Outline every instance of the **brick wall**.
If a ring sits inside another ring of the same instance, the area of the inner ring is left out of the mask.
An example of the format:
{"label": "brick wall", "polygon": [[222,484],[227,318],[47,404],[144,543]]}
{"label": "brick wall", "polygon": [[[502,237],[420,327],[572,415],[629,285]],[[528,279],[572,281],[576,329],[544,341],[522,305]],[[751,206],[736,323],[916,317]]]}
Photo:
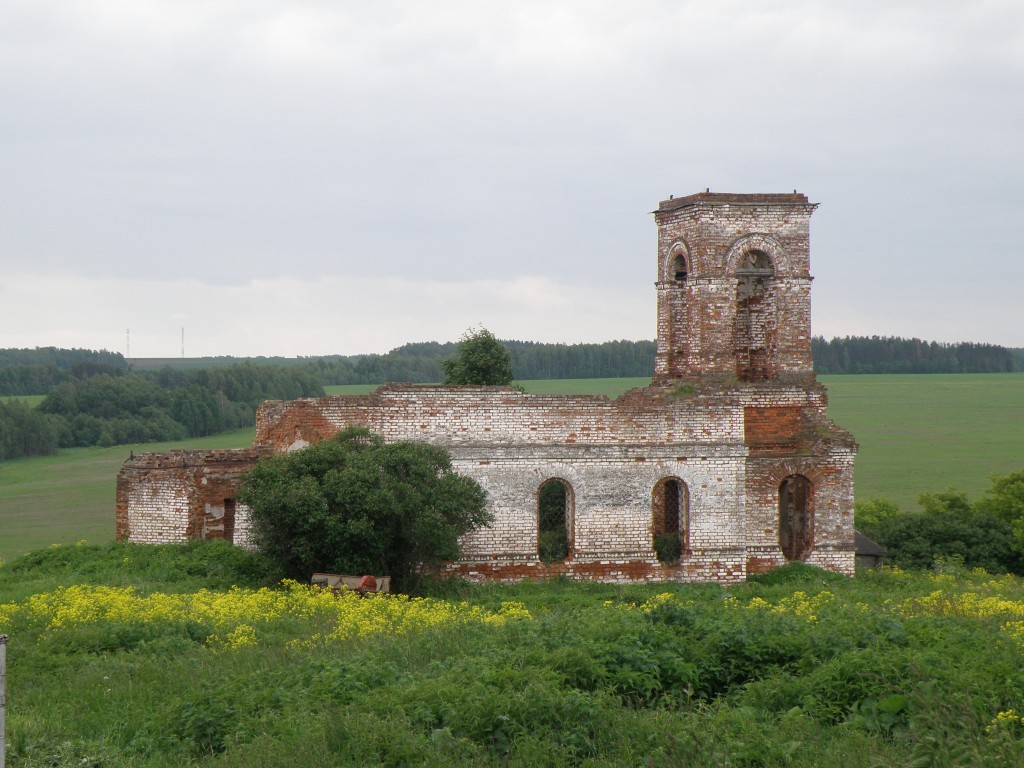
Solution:
{"label": "brick wall", "polygon": [[118,475],[116,489],[116,539],[143,543],[161,543],[185,541],[191,539],[222,538],[244,546],[249,546],[249,528],[248,509],[235,500],[241,476],[254,467],[257,460],[270,452],[263,449],[240,450],[176,451],[163,454],[145,453],[135,455],[124,463]]}

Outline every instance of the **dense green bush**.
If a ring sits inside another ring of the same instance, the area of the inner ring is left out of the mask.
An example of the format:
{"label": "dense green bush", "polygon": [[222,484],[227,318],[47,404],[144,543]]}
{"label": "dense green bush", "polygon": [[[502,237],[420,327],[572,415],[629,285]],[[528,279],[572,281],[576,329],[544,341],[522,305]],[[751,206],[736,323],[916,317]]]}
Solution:
{"label": "dense green bush", "polygon": [[472,479],[454,472],[448,452],[438,446],[403,441],[389,444],[362,428],[349,427],[336,436],[298,451],[263,459],[243,480],[238,499],[249,506],[254,539],[261,552],[280,565],[291,576],[305,580],[314,572],[388,575],[398,589],[411,589],[418,579],[421,568],[459,559],[459,537],[491,520],[485,509],[485,491]]}
{"label": "dense green bush", "polygon": [[458,345],[456,353],[453,357],[443,360],[441,364],[444,375],[444,383],[454,385],[510,385],[514,377],[510,356],[507,349],[487,330],[481,327],[475,330],[471,329],[464,334]]}
{"label": "dense green bush", "polygon": [[863,531],[890,550],[890,561],[904,568],[928,568],[938,561],[957,557],[968,567],[982,568],[990,572],[1024,574],[1024,471],[1002,476],[993,476],[991,487],[981,499],[971,502],[966,495],[953,489],[938,493],[922,494],[918,501],[922,510],[906,513],[893,512],[895,506],[881,500],[873,500],[871,510],[858,507],[858,526],[864,521]]}
{"label": "dense green bush", "polygon": [[678,563],[682,553],[682,544],[680,535],[676,530],[661,534],[654,535],[653,545],[658,561],[664,563]]}

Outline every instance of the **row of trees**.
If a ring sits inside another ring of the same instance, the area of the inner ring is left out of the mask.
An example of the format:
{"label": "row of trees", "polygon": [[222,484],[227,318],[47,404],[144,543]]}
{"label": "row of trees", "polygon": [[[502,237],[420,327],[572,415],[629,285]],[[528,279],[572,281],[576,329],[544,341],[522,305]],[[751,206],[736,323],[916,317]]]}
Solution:
{"label": "row of trees", "polygon": [[20,400],[13,400],[8,402],[0,401],[0,461],[25,457],[55,454],[58,450],[65,427],[63,421],[58,417],[43,413]]}
{"label": "row of trees", "polygon": [[920,510],[904,512],[895,504],[883,498],[855,504],[855,516],[858,529],[890,550],[890,562],[906,569],[930,568],[936,562],[951,559],[962,560],[967,567],[978,567],[992,573],[1013,573],[1024,576],[1024,470],[1003,476],[992,476],[990,488],[978,499],[972,502],[964,493],[951,489],[943,492],[924,494],[919,498]]}
{"label": "row of trees", "polygon": [[102,373],[117,375],[127,372],[128,364],[122,355],[104,350],[64,349],[49,347],[33,349],[0,349],[0,396],[19,396],[44,394],[58,384],[73,378]]}
{"label": "row of trees", "polygon": [[105,373],[72,378],[54,387],[35,410],[19,401],[8,402],[1,413],[5,427],[0,437],[4,441],[1,455],[6,458],[54,453],[58,447],[99,446],[181,439],[207,435],[253,425],[257,406],[265,400],[323,396],[323,388],[309,372],[297,367],[260,366],[241,364],[229,368],[185,371],[168,369],[153,372],[112,375]]}
{"label": "row of trees", "polygon": [[822,337],[813,337],[812,344],[816,372],[820,374],[957,373],[987,373],[1012,372],[1021,368],[1014,351],[997,345],[969,343],[948,344],[896,337],[854,337],[848,336],[827,341]]}
{"label": "row of trees", "polygon": [[[815,336],[812,342],[816,373],[825,374],[910,373],[976,373],[1009,372],[1022,369],[1016,351],[995,345],[970,343],[948,344],[896,337],[837,337],[829,341]],[[640,377],[653,375],[655,341],[613,341],[600,344],[547,344],[503,339],[500,343],[508,350],[515,379],[540,379]],[[307,362],[306,366],[326,384],[382,383],[388,381],[436,382],[442,380],[442,362],[457,352],[455,343],[427,342],[403,345],[386,354],[351,357],[320,358]]]}
{"label": "row of trees", "polygon": [[[552,344],[503,340],[501,344],[508,350],[515,379],[607,378],[651,376],[653,372],[655,341],[614,341],[597,344]],[[407,381],[417,383],[430,383],[442,381],[444,377],[443,362],[457,353],[457,343],[420,342],[403,345],[383,355],[339,356],[310,359],[304,365],[326,385],[345,384],[374,384],[392,381]]]}
{"label": "row of trees", "polygon": [[[1024,350],[1012,350],[997,345],[966,343],[948,344],[896,337],[847,337],[828,340],[815,336],[812,341],[816,372],[823,374],[902,373],[969,373],[1006,372],[1024,369]],[[551,344],[503,339],[500,343],[508,350],[515,379],[543,379],[645,377],[653,374],[655,341],[613,341],[597,344]],[[311,358],[262,358],[255,360],[259,367],[299,367],[309,372],[323,385],[354,384],[377,384],[393,381],[431,383],[444,380],[443,361],[457,354],[457,343],[422,342],[405,344],[383,355],[327,356]],[[128,362],[117,352],[48,348],[32,350],[16,349],[0,350],[0,396],[45,394],[58,384],[97,373],[120,376],[129,371]],[[240,364],[232,358],[210,358],[208,371],[212,372]],[[166,368],[159,371],[163,385],[188,369]]]}

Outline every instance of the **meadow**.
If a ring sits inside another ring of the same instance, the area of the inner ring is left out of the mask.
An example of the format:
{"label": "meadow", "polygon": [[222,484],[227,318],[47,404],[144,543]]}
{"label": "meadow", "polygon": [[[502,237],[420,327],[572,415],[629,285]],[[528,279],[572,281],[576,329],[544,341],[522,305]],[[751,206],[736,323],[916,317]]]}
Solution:
{"label": "meadow", "polygon": [[8,765],[12,768],[83,766],[162,768],[172,766],[647,766],[999,766],[1016,765],[1024,748],[1024,584],[1020,578],[961,572],[953,564],[936,573],[869,572],[854,580],[796,564],[732,587],[705,584],[613,585],[559,581],[510,585],[438,582],[420,598],[339,596],[294,583],[268,588],[274,571],[255,556],[219,542],[156,546],[117,544],[47,548],[0,568],[0,634],[8,634]]}
{"label": "meadow", "polygon": [[[855,473],[855,490],[858,501],[884,496],[910,511],[921,493],[941,491],[953,486],[975,499],[989,486],[988,475],[1024,470],[1024,373],[1009,374],[822,376],[830,395],[829,413],[835,421],[854,434],[860,446]],[[131,451],[163,451],[178,448],[244,447],[252,441],[253,430],[242,430],[217,436],[174,443],[65,450],[58,456],[0,463],[0,558],[10,559],[29,550],[55,543],[73,543],[81,539],[100,544],[113,538],[114,487],[117,470]],[[647,379],[534,380],[521,382],[529,392],[556,394],[603,394],[613,398],[634,387],[647,385]],[[332,394],[360,394],[373,391],[374,384],[326,388]]]}
{"label": "meadow", "polygon": [[0,559],[10,559],[31,550],[55,544],[72,544],[81,540],[97,543],[111,541],[114,535],[114,511],[116,476],[121,466],[133,451],[165,451],[188,448],[231,448],[249,446],[255,435],[255,428],[250,428],[184,441],[104,448],[93,447],[65,449],[59,455],[16,460],[0,463]]}
{"label": "meadow", "polygon": [[16,400],[20,400],[33,407],[35,407],[45,399],[45,395],[0,395],[0,402],[6,402]]}

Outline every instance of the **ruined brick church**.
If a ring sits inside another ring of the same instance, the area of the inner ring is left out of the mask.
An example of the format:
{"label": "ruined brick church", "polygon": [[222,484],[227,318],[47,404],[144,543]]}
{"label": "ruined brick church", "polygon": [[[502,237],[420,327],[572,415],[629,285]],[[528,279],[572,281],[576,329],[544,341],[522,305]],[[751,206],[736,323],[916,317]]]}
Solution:
{"label": "ruined brick church", "polygon": [[[657,349],[653,384],[618,397],[531,395],[506,387],[384,385],[369,395],[265,402],[257,412],[257,435],[252,449],[139,454],[126,461],[117,479],[116,530],[118,539],[139,542],[167,542],[221,537],[243,546],[249,543],[248,509],[234,500],[241,477],[263,455],[297,449],[329,437],[348,425],[364,426],[388,440],[423,440],[447,447],[457,471],[476,479],[487,492],[493,523],[464,537],[463,556],[449,570],[473,579],[565,575],[611,581],[736,581],[795,560],[853,575],[854,567],[853,485],[854,439],[826,417],[827,394],[813,374],[810,320],[809,223],[815,207],[804,194],[728,194],[705,192],[660,202],[657,212]],[[543,533],[563,538],[564,557],[548,563],[539,556]],[[678,539],[678,556],[658,559],[654,540]],[[553,497],[558,511],[554,525],[540,514],[541,496]]]}

